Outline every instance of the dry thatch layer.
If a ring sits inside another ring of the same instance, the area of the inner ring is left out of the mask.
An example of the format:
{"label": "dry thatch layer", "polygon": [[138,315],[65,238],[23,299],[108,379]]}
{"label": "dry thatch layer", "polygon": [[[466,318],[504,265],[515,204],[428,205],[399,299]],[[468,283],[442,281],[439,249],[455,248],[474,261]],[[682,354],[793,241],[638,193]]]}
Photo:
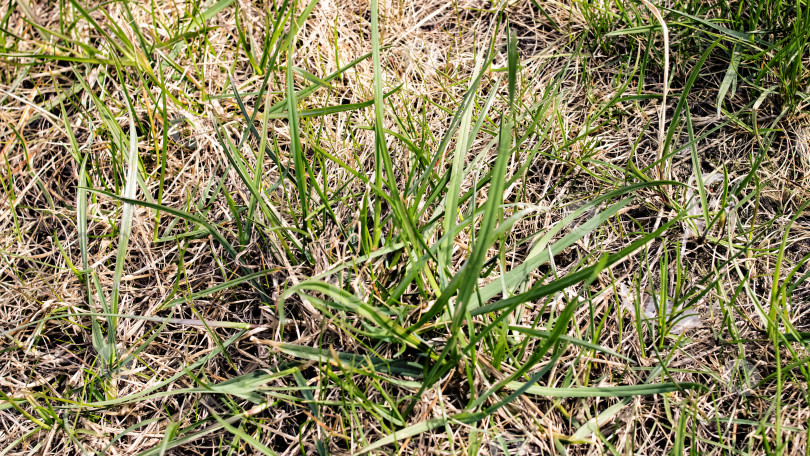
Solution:
{"label": "dry thatch layer", "polygon": [[[7,24],[0,80],[0,119],[3,157],[0,226],[0,323],[5,348],[0,354],[2,454],[134,454],[165,445],[174,454],[261,454],[251,438],[281,454],[316,454],[319,442],[333,454],[352,454],[406,426],[466,411],[470,401],[517,369],[543,341],[510,329],[513,359],[493,362],[493,348],[483,340],[475,346],[475,363],[466,360],[417,397],[419,377],[368,372],[294,352],[293,346],[419,362],[425,357],[397,343],[379,343],[362,335],[372,329],[356,312],[325,312],[317,293],[285,299],[286,321],[279,325],[279,301],[285,290],[315,276],[412,325],[438,297],[411,283],[396,309],[389,308],[381,286],[405,275],[410,253],[390,254],[356,263],[363,197],[374,192],[355,175],[375,176],[374,106],[301,120],[303,151],[326,194],[312,193],[308,208],[330,207],[312,217],[317,235],[307,237],[305,260],[276,232],[302,226],[299,193],[289,180],[264,195],[281,229],[257,208],[256,228],[235,259],[198,224],[136,204],[120,282],[115,276],[125,203],[106,194],[86,192],[87,266],[80,246],[81,187],[125,193],[127,138],[135,124],[140,161],[136,197],[208,219],[237,246],[252,194],[229,157],[231,140],[251,171],[261,165],[259,188],[270,189],[284,174],[269,157],[257,163],[258,140],[246,134],[246,119],[233,94],[235,86],[259,129],[267,107],[285,99],[286,49],[269,77],[266,101],[256,96],[263,82],[241,42],[261,50],[279,4],[233,1],[208,19],[204,31],[171,42],[194,21],[194,3],[163,1],[86,5],[86,18],[73,3],[35,2],[0,7]],[[775,351],[753,298],[768,304],[775,282],[804,275],[803,257],[810,252],[807,219],[792,221],[807,198],[808,128],[802,104],[786,117],[772,97],[750,110],[751,94],[741,89],[729,100],[729,112],[755,113],[761,129],[775,120],[780,133],[767,137],[751,130],[750,116],[717,116],[715,105],[724,75],[720,56],[712,56],[687,97],[700,165],[706,174],[726,171],[729,183],[743,180],[766,140],[769,152],[750,185],[757,197],[726,202],[722,182],[706,187],[708,209],[733,220],[688,239],[680,222],[622,261],[599,273],[589,286],[576,285],[546,301],[530,302],[506,322],[542,330],[568,302],[583,298],[566,333],[624,355],[633,363],[573,344],[560,353],[539,385],[556,388],[643,384],[662,361],[667,369],[654,382],[702,383],[707,389],[623,398],[580,398],[525,394],[476,423],[453,423],[399,440],[397,454],[464,454],[478,441],[481,454],[549,454],[564,446],[570,454],[664,454],[685,434],[691,451],[718,454],[728,447],[759,454],[776,438],[775,421],[788,454],[805,448],[808,417],[803,344]],[[520,1],[503,8],[517,37],[520,62],[518,111],[542,120],[542,129],[528,136],[508,161],[507,177],[520,176],[504,190],[505,216],[532,205],[538,212],[522,219],[490,248],[494,271],[480,286],[525,261],[543,233],[596,197],[637,181],[628,163],[655,177],[662,87],[661,35],[636,34],[595,46],[588,3]],[[498,120],[510,111],[507,90],[507,32],[494,26],[500,14],[489,1],[419,2],[383,1],[379,6],[383,87],[387,91],[385,128],[421,142],[412,146],[390,134],[387,143],[400,191],[406,192],[418,150],[432,159],[493,35],[494,62],[484,73],[472,122],[477,122],[492,91],[497,94],[466,154],[462,195],[493,167]],[[687,204],[685,187],[639,188],[632,201],[534,272],[527,285],[567,276],[666,224]],[[369,3],[323,0],[316,4],[295,37],[293,62],[298,90],[372,50]],[[692,302],[703,326],[661,339],[649,328],[636,331],[629,309],[663,281],[684,294],[708,291]],[[366,59],[298,103],[299,112],[374,100],[373,59]],[[119,316],[113,339],[120,360],[135,355],[111,373],[99,353],[111,349],[106,340],[93,341],[93,320],[107,332],[109,317],[81,315],[104,310],[100,296],[110,303],[117,282]],[[267,121],[267,139],[285,166],[294,167],[287,115]],[[669,122],[698,57],[674,58],[665,121]],[[797,281],[784,306],[795,329],[806,332],[808,288]],[[210,387],[231,379],[295,367],[298,371],[256,381],[257,396]],[[470,229],[456,235],[447,275],[460,271],[476,241]],[[686,184],[693,178],[691,149],[685,146],[672,157],[671,178]],[[627,63],[640,44],[655,49],[642,79]],[[573,233],[608,203],[590,209],[560,230],[553,240]],[[439,323],[423,336],[441,349],[451,326]],[[485,186],[457,208],[465,216],[489,196]],[[247,281],[231,286],[230,281],[262,271],[265,300]],[[451,167],[455,138],[434,168],[436,179]],[[129,57],[114,44],[116,23],[133,44]],[[606,410],[597,430],[573,437],[582,424]],[[298,388],[310,385],[321,405],[313,410]],[[381,227],[383,238],[400,232],[393,217]],[[138,42],[170,43],[145,56]],[[784,257],[776,273],[780,242],[790,224]],[[431,228],[424,242],[435,245],[444,231]],[[531,127],[530,116],[517,122],[516,138]],[[435,214],[431,208],[413,222],[426,227]],[[492,319],[479,314],[468,327],[484,328]],[[739,380],[740,372],[751,371],[765,381]],[[689,146],[685,128],[672,145]],[[85,186],[77,153],[87,157]],[[777,417],[772,405],[777,388],[782,397]],[[611,101],[623,83],[628,99]],[[388,416],[405,410],[414,398],[410,416]],[[638,5],[640,21],[655,21]],[[385,204],[382,219],[395,210]],[[732,362],[747,359],[741,371]],[[199,15],[215,3],[203,2]]]}

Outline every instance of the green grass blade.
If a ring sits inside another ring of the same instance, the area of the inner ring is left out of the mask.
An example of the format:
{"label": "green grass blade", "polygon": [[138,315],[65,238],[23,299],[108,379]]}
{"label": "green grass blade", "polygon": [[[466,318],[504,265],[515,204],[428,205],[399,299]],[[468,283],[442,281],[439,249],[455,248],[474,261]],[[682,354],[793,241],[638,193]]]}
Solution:
{"label": "green grass blade", "polygon": [[[110,301],[110,311],[118,314],[120,290],[119,290],[121,278],[126,260],[131,233],[135,204],[124,201],[122,208],[121,222],[119,226],[119,240],[114,272],[112,290]],[[123,196],[127,200],[136,200],[137,176],[139,160],[138,151],[138,139],[135,121],[135,113],[128,99],[128,106],[130,110],[130,122],[129,152],[127,162],[127,171]],[[113,319],[113,325],[108,330],[109,342],[114,348],[117,322]]]}
{"label": "green grass blade", "polygon": [[[572,398],[605,397],[630,397],[661,394],[672,392],[688,390],[706,390],[706,386],[696,383],[662,383],[658,384],[624,385],[601,387],[581,387],[571,388],[543,387],[536,385],[532,385],[525,390],[527,394],[549,397]],[[504,386],[508,389],[517,390],[526,384],[519,382],[511,382]]]}
{"label": "green grass blade", "polygon": [[[301,211],[301,224],[300,228],[312,236],[312,226],[308,216],[309,208],[309,195],[307,187],[307,176],[304,152],[301,144],[297,106],[297,99],[295,95],[293,63],[294,47],[294,39],[290,38],[288,44],[287,68],[286,77],[287,111],[291,142],[290,146],[291,150],[298,193],[299,204]],[[294,20],[291,26],[290,36],[294,37],[297,32],[297,24]]]}
{"label": "green grass blade", "polygon": [[[450,233],[454,231],[457,220],[459,195],[462,182],[464,178],[463,167],[472,139],[469,137],[476,90],[480,76],[484,71],[484,62],[486,58],[486,54],[478,56],[474,73],[474,77],[468,90],[468,96],[465,96],[465,105],[461,115],[461,120],[458,131],[458,137],[454,153],[447,190],[445,208],[445,217],[443,225],[444,233]],[[455,238],[450,238],[445,241],[438,256],[439,260],[440,275],[446,284],[445,271],[450,267],[452,259],[452,252],[455,242]]]}

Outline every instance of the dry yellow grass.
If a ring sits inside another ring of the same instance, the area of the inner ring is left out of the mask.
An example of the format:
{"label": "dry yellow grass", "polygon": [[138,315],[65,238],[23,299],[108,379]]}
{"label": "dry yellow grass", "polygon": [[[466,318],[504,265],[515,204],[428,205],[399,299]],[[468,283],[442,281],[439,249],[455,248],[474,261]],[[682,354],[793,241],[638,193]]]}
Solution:
{"label": "dry yellow grass", "polygon": [[[45,454],[356,454],[395,434],[397,443],[372,449],[373,454],[660,454],[803,453],[807,444],[806,337],[808,222],[800,212],[807,200],[808,144],[806,101],[784,110],[776,95],[738,88],[721,117],[714,111],[725,71],[719,48],[706,61],[696,85],[684,89],[699,57],[689,55],[688,28],[670,25],[671,87],[664,98],[663,40],[655,18],[637,2],[521,1],[381,1],[379,9],[386,138],[397,186],[422,242],[409,242],[393,197],[382,202],[375,190],[389,185],[376,180],[373,58],[366,58],[332,80],[321,80],[372,50],[371,3],[337,0],[295,4],[294,16],[306,15],[291,45],[296,89],[319,87],[297,103],[308,194],[306,201],[271,156],[257,153],[266,144],[293,173],[295,148],[286,104],[289,10],[284,2],[19,2],[1,5],[0,110],[0,332],[4,340],[0,358],[0,455]],[[478,285],[495,287],[533,257],[554,253],[511,289],[498,289],[483,305],[573,276],[662,227],[667,228],[605,268],[548,296],[522,303],[496,324],[497,311],[465,315],[459,332],[451,332],[454,300],[425,327],[414,326],[469,259],[483,233],[470,229],[488,215],[471,215],[493,196],[485,185],[496,162],[500,121],[516,120],[503,193],[503,219],[532,208],[489,245]],[[441,155],[435,155],[491,44],[494,60],[485,66],[470,120],[481,127],[462,152],[459,184],[458,224],[468,223],[450,240],[448,264],[426,252],[443,241],[443,195],[452,188],[455,135]],[[517,387],[511,383],[474,407],[477,398],[521,369],[545,340],[567,308],[575,309],[564,332],[574,343],[556,343],[519,381],[544,372],[536,389],[491,409]],[[668,296],[694,308],[703,325],[680,333],[649,307],[654,325],[639,322],[646,304],[663,287]],[[424,379],[446,344],[462,346],[479,333],[483,336],[431,385]],[[710,228],[689,227],[683,216],[703,217],[695,175],[693,154],[704,174],[725,176],[703,190]],[[509,102],[508,37],[504,17],[516,35],[519,61],[517,102]],[[626,15],[653,29],[608,40],[603,25]],[[588,207],[599,196],[654,179],[659,168],[680,184],[637,186],[619,208],[619,196]],[[617,397],[591,387],[642,387],[646,383],[678,386],[666,391]],[[263,53],[270,39],[278,39],[278,57],[263,94]],[[136,198],[128,236],[123,196],[129,169]],[[377,220],[381,241],[366,252],[363,231]],[[234,93],[235,87],[262,138],[254,138]],[[289,294],[315,279],[335,287]],[[150,204],[174,208],[211,225],[156,210]],[[137,170],[127,159],[134,125]],[[676,107],[684,92],[690,110],[677,116]],[[678,129],[668,150],[664,141],[673,121]],[[321,116],[317,111],[341,105],[352,109]],[[412,329],[415,343],[392,328]],[[86,259],[82,255],[83,218],[86,222]],[[777,84],[769,73],[761,85]],[[426,193],[411,191],[428,181]]]}

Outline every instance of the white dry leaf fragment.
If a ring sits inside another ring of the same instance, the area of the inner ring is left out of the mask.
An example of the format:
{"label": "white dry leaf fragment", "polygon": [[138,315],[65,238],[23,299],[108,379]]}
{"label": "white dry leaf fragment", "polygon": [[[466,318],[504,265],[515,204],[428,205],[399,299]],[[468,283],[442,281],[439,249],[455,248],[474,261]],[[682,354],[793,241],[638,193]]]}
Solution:
{"label": "white dry leaf fragment", "polygon": [[91,89],[94,88],[98,81],[99,77],[100,67],[94,67],[88,74],[87,79],[88,85]]}
{"label": "white dry leaf fragment", "polygon": [[[672,327],[668,330],[672,334],[679,335],[690,329],[696,329],[702,327],[702,322],[699,313],[692,307],[684,309],[680,306],[673,308],[674,301],[668,297],[664,308],[664,312],[667,321],[673,321]],[[658,294],[652,294],[642,293],[640,309],[642,314],[642,319],[657,321],[661,307]],[[619,293],[622,307],[635,319],[636,316],[635,294],[630,292],[626,284],[621,283]]]}
{"label": "white dry leaf fragment", "polygon": [[[689,181],[685,196],[685,202],[687,206],[687,214],[689,217],[684,223],[684,238],[688,239],[699,236],[705,230],[706,222],[703,217],[703,213],[699,194],[696,194],[694,188],[696,185],[696,176],[693,174]],[[705,176],[703,180],[704,187],[708,192],[713,184],[724,181],[723,173],[715,172]]]}
{"label": "white dry leaf fragment", "polygon": [[581,303],[586,301],[582,298],[573,287],[568,287],[554,295],[553,302],[551,308],[561,312],[570,302],[575,300]]}
{"label": "white dry leaf fragment", "polygon": [[721,379],[726,383],[726,386],[730,392],[744,396],[749,396],[753,394],[753,390],[761,380],[762,377],[757,366],[745,359],[739,358],[728,360],[724,366]]}
{"label": "white dry leaf fragment", "polygon": [[804,126],[799,125],[794,127],[794,135],[796,143],[795,149],[798,156],[803,163],[805,170],[810,168],[810,129],[804,127]]}
{"label": "white dry leaf fragment", "polygon": [[[679,312],[675,315],[676,321],[670,331],[670,333],[677,335],[683,334],[685,332],[692,329],[697,329],[702,327],[702,323],[701,318],[697,311],[691,307]],[[671,300],[668,300],[667,308],[668,308],[667,312],[670,313],[671,304]]]}

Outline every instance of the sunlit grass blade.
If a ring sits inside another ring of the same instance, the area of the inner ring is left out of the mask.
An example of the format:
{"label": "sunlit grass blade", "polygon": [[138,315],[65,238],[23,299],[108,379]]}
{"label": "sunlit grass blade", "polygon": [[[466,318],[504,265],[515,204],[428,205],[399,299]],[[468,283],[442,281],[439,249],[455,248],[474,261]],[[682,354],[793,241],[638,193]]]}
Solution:
{"label": "sunlit grass blade", "polygon": [[[126,261],[129,242],[131,234],[135,205],[124,201],[121,213],[121,222],[119,226],[119,239],[112,285],[112,289],[110,301],[110,313],[118,313],[119,308],[120,288],[121,279]],[[130,134],[128,144],[129,153],[127,159],[127,170],[123,198],[127,200],[136,200],[137,178],[139,157],[138,152],[138,140],[134,110],[127,99],[130,112],[129,123]],[[115,340],[117,328],[117,321],[113,318],[112,325],[108,330],[108,342],[113,349],[112,357],[115,357]],[[110,359],[108,363],[113,364],[116,360]]]}
{"label": "sunlit grass blade", "polygon": [[[296,181],[295,183],[298,191],[298,202],[301,211],[300,218],[300,228],[312,236],[312,226],[308,216],[309,211],[310,197],[308,190],[305,158],[300,136],[298,114],[297,101],[294,84],[293,58],[294,52],[294,39],[290,38],[288,42],[287,55],[286,87],[287,103],[287,110],[290,138],[291,142],[290,146]],[[290,37],[294,37],[298,30],[296,21],[292,21]]]}
{"label": "sunlit grass blade", "polygon": [[[465,105],[461,114],[461,121],[458,129],[456,145],[453,156],[445,203],[445,215],[443,227],[445,233],[453,232],[457,222],[459,193],[465,176],[463,169],[471,143],[470,132],[472,115],[476,97],[476,91],[481,74],[485,71],[484,64],[487,57],[485,52],[477,57],[474,76],[465,99]],[[448,280],[446,276],[446,271],[451,263],[453,254],[454,238],[449,238],[443,245],[439,255],[439,272],[445,284]]]}

